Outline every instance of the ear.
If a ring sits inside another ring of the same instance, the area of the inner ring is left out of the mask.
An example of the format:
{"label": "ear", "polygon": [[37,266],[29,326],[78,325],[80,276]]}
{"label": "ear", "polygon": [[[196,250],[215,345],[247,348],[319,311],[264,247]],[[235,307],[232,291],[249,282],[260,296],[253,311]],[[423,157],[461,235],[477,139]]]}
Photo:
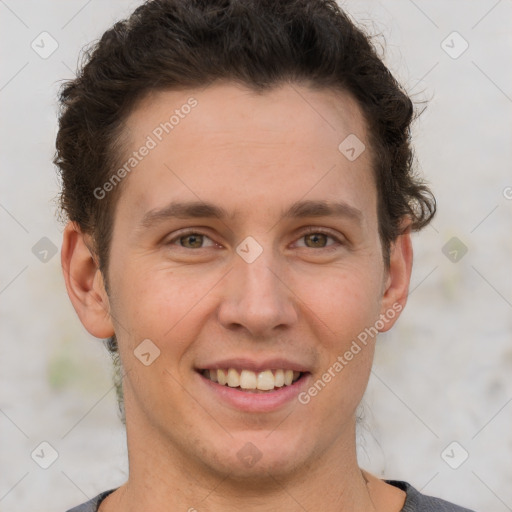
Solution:
{"label": "ear", "polygon": [[98,338],[107,338],[113,335],[114,331],[110,316],[110,305],[96,257],[87,245],[92,246],[90,236],[83,234],[77,224],[69,221],[63,233],[63,242],[61,254],[61,262],[66,286],[69,297],[82,323],[89,333]]}
{"label": "ear", "polygon": [[406,304],[408,293],[412,268],[413,254],[412,243],[410,235],[410,228],[407,223],[397,238],[391,245],[390,250],[390,263],[385,278],[381,308],[381,316],[385,315],[387,320],[380,332],[386,332],[393,326]]}

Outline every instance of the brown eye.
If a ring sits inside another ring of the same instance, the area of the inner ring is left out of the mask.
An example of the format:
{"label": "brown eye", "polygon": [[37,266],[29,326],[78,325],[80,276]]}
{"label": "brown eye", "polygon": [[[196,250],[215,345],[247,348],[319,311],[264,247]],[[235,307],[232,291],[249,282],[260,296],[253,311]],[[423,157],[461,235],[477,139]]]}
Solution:
{"label": "brown eye", "polygon": [[315,227],[311,227],[303,233],[296,243],[296,247],[311,249],[323,249],[324,251],[334,251],[339,249],[346,244],[343,237],[339,237],[329,232],[325,232]]}
{"label": "brown eye", "polygon": [[182,247],[189,248],[201,248],[203,241],[203,239],[204,235],[198,234],[188,234],[179,238],[179,242]]}
{"label": "brown eye", "polygon": [[183,232],[179,233],[173,238],[166,243],[166,245],[171,246],[177,246],[178,248],[189,249],[203,249],[216,246],[217,245],[210,237],[205,234],[199,232],[193,231]]}
{"label": "brown eye", "polygon": [[[329,236],[323,233],[312,233],[304,236],[304,240],[306,240],[306,244],[308,247],[315,248],[322,248],[326,246],[327,244],[327,240]],[[310,245],[308,244],[308,240],[312,244]]]}

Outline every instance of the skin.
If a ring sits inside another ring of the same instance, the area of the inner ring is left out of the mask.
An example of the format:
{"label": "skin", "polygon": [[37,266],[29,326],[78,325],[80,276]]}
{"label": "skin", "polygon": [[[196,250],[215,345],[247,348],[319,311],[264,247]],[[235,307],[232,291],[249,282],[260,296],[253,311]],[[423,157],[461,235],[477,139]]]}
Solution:
{"label": "skin", "polygon": [[[405,306],[412,264],[412,249],[408,229],[392,244],[390,268],[385,267],[378,231],[377,199],[366,127],[359,107],[348,94],[287,84],[259,95],[233,83],[218,83],[201,90],[159,92],[144,98],[127,120],[130,152],[140,146],[155,127],[193,96],[199,103],[138,165],[124,181],[115,213],[107,292],[89,239],[72,222],[65,228],[62,261],[67,290],[82,323],[91,334],[102,339],[117,333],[125,375],[124,386],[130,475],[127,482],[102,502],[101,512],[146,510],[255,511],[400,511],[406,493],[359,469],[356,457],[355,412],[368,383],[375,343],[375,337],[305,406],[294,400],[268,413],[242,412],[209,394],[194,368],[225,357],[285,357],[307,365],[314,383],[363,331],[396,305]],[[161,219],[141,228],[142,216],[175,200],[212,202],[237,215],[225,218]],[[342,201],[360,211],[360,221],[347,217],[282,218],[281,211],[298,200]],[[348,134],[355,134],[368,148],[352,163],[337,148]],[[252,236],[264,250],[254,262],[248,264],[235,251],[245,237]],[[153,340],[161,355],[147,367],[132,352],[145,339]],[[236,454],[249,441],[263,456],[250,468]],[[306,235],[304,228],[311,225],[339,239]],[[193,239],[176,237],[184,227],[206,236]],[[379,331],[390,329],[398,314]]]}

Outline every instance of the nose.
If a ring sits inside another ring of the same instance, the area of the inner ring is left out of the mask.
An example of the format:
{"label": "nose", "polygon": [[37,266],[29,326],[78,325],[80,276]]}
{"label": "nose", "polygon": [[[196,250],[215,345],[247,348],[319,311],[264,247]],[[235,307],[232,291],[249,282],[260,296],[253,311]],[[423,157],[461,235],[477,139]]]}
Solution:
{"label": "nose", "polygon": [[269,250],[263,252],[252,264],[245,261],[237,255],[234,261],[234,268],[227,274],[221,302],[218,311],[218,320],[224,328],[234,331],[246,331],[247,336],[253,338],[268,339],[296,323],[298,317],[294,293],[287,281],[285,268],[271,255]]}

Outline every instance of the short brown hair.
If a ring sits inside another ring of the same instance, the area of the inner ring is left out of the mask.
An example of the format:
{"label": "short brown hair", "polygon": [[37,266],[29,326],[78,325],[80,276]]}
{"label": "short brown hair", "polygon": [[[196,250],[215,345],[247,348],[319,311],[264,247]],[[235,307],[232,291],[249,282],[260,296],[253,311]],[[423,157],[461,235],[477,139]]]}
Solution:
{"label": "short brown hair", "polygon": [[[312,87],[346,91],[355,98],[366,120],[378,194],[379,231],[385,262],[389,264],[390,243],[399,236],[403,217],[409,217],[411,230],[419,230],[430,221],[436,210],[435,200],[429,189],[414,173],[410,129],[414,114],[412,101],[380,59],[368,36],[354,24],[333,0],[151,0],[138,7],[128,19],[118,22],[84,53],[84,61],[75,79],[65,82],[59,94],[61,108],[54,163],[58,166],[62,180],[61,210],[69,220],[75,221],[83,232],[91,235],[108,290],[108,260],[114,209],[121,187],[116,187],[102,201],[96,198],[93,191],[108,181],[121,161],[124,123],[138,101],[151,91],[179,89],[207,86],[218,80],[232,81],[257,91],[264,91],[285,83],[305,83]],[[117,355],[116,337],[109,340],[108,348]]]}

